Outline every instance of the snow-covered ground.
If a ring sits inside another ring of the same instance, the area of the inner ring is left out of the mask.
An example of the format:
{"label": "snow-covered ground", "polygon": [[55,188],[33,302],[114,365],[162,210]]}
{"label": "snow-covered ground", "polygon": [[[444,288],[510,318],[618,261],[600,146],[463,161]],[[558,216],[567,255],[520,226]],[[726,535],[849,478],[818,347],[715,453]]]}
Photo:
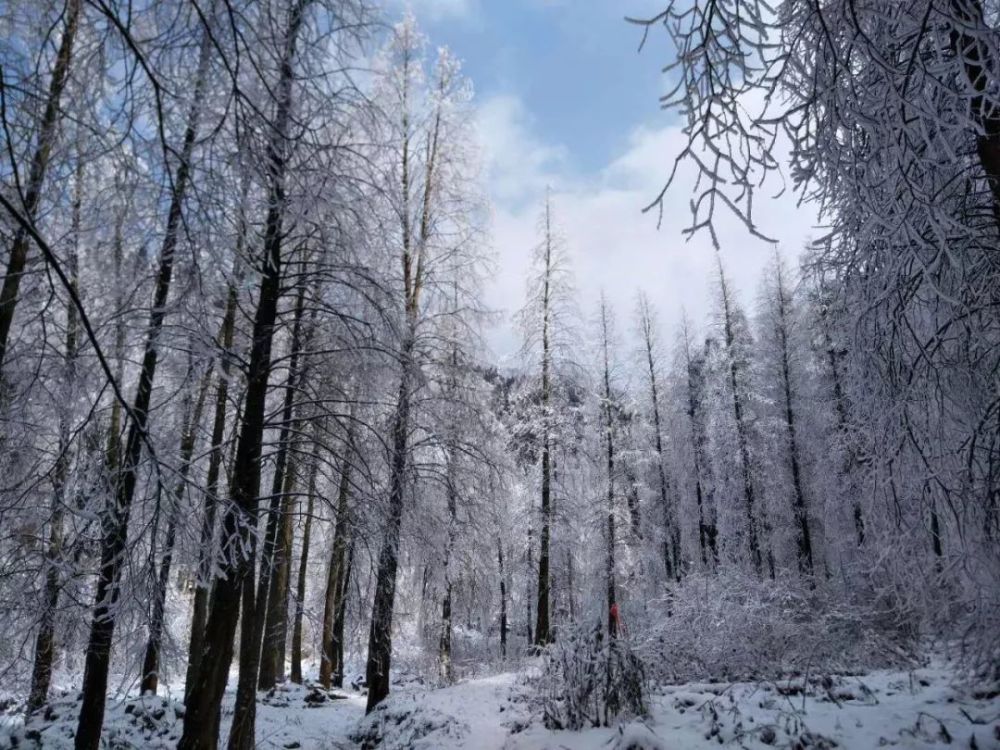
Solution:
{"label": "snow-covered ground", "polygon": [[[767,748],[858,749],[888,747],[909,749],[955,747],[983,750],[1000,749],[1000,699],[994,691],[978,691],[959,685],[946,667],[935,666],[906,672],[879,671],[864,675],[799,679],[775,683],[691,684],[665,687],[652,692],[650,717],[614,727],[571,732],[545,729],[532,715],[522,673],[508,673],[468,680],[447,688],[434,689],[415,683],[398,687],[388,701],[370,717],[364,718],[364,695],[350,689],[325,694],[307,686],[284,686],[259,699],[258,748],[338,749],[375,746],[384,750],[550,750],[676,750],[726,747]],[[146,698],[110,703],[107,726],[110,748],[171,748],[179,735],[182,707],[164,698]],[[76,702],[68,699],[55,702],[48,712],[24,727],[11,718],[0,732],[0,748],[22,747],[69,748],[76,719]],[[223,735],[228,731],[229,710],[224,710]]]}

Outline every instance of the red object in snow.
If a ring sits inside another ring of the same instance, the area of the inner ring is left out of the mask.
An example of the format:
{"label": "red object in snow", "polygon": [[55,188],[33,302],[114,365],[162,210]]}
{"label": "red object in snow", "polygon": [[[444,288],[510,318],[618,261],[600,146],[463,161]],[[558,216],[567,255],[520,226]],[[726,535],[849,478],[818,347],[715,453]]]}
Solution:
{"label": "red object in snow", "polygon": [[620,617],[618,603],[613,603],[610,609],[610,619],[612,628],[612,632],[617,633],[620,626]]}

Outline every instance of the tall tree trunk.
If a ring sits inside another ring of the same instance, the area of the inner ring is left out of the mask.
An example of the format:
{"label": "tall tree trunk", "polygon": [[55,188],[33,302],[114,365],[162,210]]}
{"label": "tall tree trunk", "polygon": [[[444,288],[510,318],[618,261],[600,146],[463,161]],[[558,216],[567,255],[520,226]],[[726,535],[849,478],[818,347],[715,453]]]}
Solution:
{"label": "tall tree trunk", "polygon": [[785,422],[789,456],[789,461],[793,484],[793,511],[798,529],[797,542],[799,564],[801,572],[811,576],[814,568],[812,545],[808,514],[801,478],[800,452],[796,432],[796,421],[792,395],[790,357],[788,337],[790,323],[780,257],[776,256],[776,278],[778,310],[778,333],[781,362],[781,371]]}
{"label": "tall tree trunk", "polygon": [[366,680],[369,691],[366,712],[370,711],[389,694],[392,636],[392,618],[395,594],[401,524],[404,504],[404,491],[408,458],[408,442],[412,361],[414,341],[412,328],[403,347],[403,374],[401,378],[392,432],[393,437],[390,472],[389,512],[377,568],[375,597],[369,635],[368,657],[366,667]]}
{"label": "tall tree trunk", "polygon": [[[46,551],[43,605],[36,639],[31,684],[26,712],[31,715],[47,702],[55,653],[55,621],[61,584],[59,569],[63,552],[65,494],[70,463],[71,431],[71,413],[66,405],[60,410],[59,439],[59,454],[54,468],[52,509],[49,521],[49,537]],[[64,361],[66,396],[65,404],[75,403],[78,311],[72,301],[68,301],[66,307],[66,331]],[[68,266],[72,290],[75,294],[78,289],[78,256],[80,235],[83,173],[82,160],[78,160],[75,177],[72,216],[72,248]]]}
{"label": "tall tree trunk", "polygon": [[[248,701],[257,689],[265,690],[275,686],[277,675],[275,634],[269,629],[278,627],[279,598],[287,580],[287,559],[286,542],[291,530],[290,517],[291,504],[289,495],[294,477],[291,437],[295,411],[295,393],[298,386],[302,322],[305,305],[305,286],[300,282],[296,299],[290,347],[289,369],[284,390],[284,399],[266,534],[262,554],[260,574],[257,591],[257,624],[254,648],[259,651],[258,673],[251,685],[248,678],[254,668],[247,669],[247,677],[242,693]],[[241,677],[243,672],[241,660]]]}
{"label": "tall tree trunk", "polygon": [[211,380],[212,368],[208,367],[202,377],[194,404],[185,422],[180,445],[180,467],[176,485],[173,494],[173,504],[167,530],[154,599],[149,632],[140,678],[140,692],[156,694],[158,684],[165,605],[180,513],[197,437],[197,433]]}
{"label": "tall tree trunk", "polygon": [[536,618],[534,643],[538,648],[547,645],[550,640],[550,541],[551,519],[551,376],[550,306],[551,302],[552,248],[551,206],[547,198],[545,209],[545,265],[543,286],[542,357],[542,398],[541,513]]}
{"label": "tall tree trunk", "polygon": [[218,484],[222,461],[229,391],[237,298],[237,280],[243,276],[234,270],[234,278],[228,286],[227,300],[219,338],[220,358],[220,370],[216,387],[211,444],[207,474],[200,538],[198,572],[193,603],[185,687],[185,704],[193,686],[199,679],[200,662],[204,646],[204,634],[208,613],[208,598],[215,552],[215,525],[218,503]]}
{"label": "tall tree trunk", "polygon": [[335,645],[333,686],[338,688],[343,686],[345,666],[344,655],[344,635],[346,616],[348,590],[351,579],[355,551],[356,537],[352,534],[347,553],[347,560],[341,580],[340,590],[338,595],[339,605],[334,623],[333,640]]}
{"label": "tall tree trunk", "polygon": [[630,533],[635,540],[641,541],[643,537],[641,514],[641,502],[638,477],[631,462],[624,460],[622,468],[625,498],[629,513]]}
{"label": "tall tree trunk", "polygon": [[321,661],[319,671],[319,681],[323,687],[329,689],[337,667],[336,651],[338,646],[335,635],[335,621],[341,605],[340,597],[344,587],[343,583],[347,545],[350,524],[349,501],[352,463],[354,459],[352,451],[354,422],[353,413],[349,422],[342,461],[335,516],[335,528],[327,581],[321,635]]}
{"label": "tall tree trunk", "polygon": [[1000,116],[988,90],[996,75],[996,62],[992,57],[993,48],[986,40],[992,38],[996,30],[987,23],[982,0],[950,0],[951,13],[962,25],[955,24],[950,35],[952,51],[956,59],[961,61],[972,95],[970,101],[970,114],[973,121],[978,159],[993,197],[993,212],[995,223],[1000,231]]}
{"label": "tall tree trunk", "polygon": [[[123,226],[126,212],[122,210],[116,217],[113,233],[113,257],[116,289],[115,312],[116,319],[114,348],[115,356],[115,378],[120,384],[123,380],[126,342],[126,302],[123,290]],[[105,453],[105,468],[108,476],[116,475],[120,464],[121,444],[121,401],[116,398],[112,401]]]}
{"label": "tall tree trunk", "polygon": [[500,636],[500,649],[501,659],[506,660],[507,656],[508,623],[507,608],[507,597],[506,574],[504,566],[503,545],[502,540],[498,539],[498,562],[499,582],[500,604],[500,620],[499,624]]}
{"label": "tall tree trunk", "polygon": [[[211,595],[198,681],[189,694],[183,733],[177,750],[212,750],[217,746],[220,708],[232,660],[241,593],[244,598],[244,611],[253,613],[253,547],[251,540],[256,538],[261,453],[273,337],[281,288],[281,271],[286,172],[296,49],[305,11],[311,0],[297,0],[290,10],[276,91],[277,109],[267,156],[269,191],[264,236],[264,262],[259,298],[255,316],[242,423],[236,449],[230,502],[223,519],[223,544],[220,564],[222,576],[215,581]],[[255,694],[249,712],[234,718],[229,744],[233,748],[253,748],[255,726]]]}
{"label": "tall tree trunk", "polygon": [[[534,598],[531,583],[530,575],[525,578],[526,591],[525,598],[527,604],[526,611],[527,615],[526,622],[527,643],[530,647],[534,643],[533,636],[533,627],[534,623],[533,610],[533,604]],[[533,555],[533,527],[529,524],[527,532],[527,568],[530,572],[534,568]]]}
{"label": "tall tree trunk", "polygon": [[659,406],[658,380],[655,364],[653,323],[648,303],[643,295],[640,304],[640,326],[643,336],[649,378],[654,434],[654,445],[657,457],[657,473],[661,510],[663,517],[663,555],[666,579],[679,579],[680,574],[679,528],[675,522],[673,509],[670,500],[670,485],[666,468],[666,459],[663,442],[663,432]]}
{"label": "tall tree trunk", "polygon": [[[74,42],[80,20],[82,0],[67,0],[64,29],[55,61],[28,176],[23,199],[24,216],[31,222],[35,220],[40,202],[50,155],[57,139],[60,114],[60,102],[68,80]],[[21,278],[26,264],[30,241],[29,235],[23,227],[19,227],[15,233],[0,294],[0,373],[3,368],[11,328],[17,303]]]}
{"label": "tall tree trunk", "polygon": [[319,429],[314,425],[313,449],[309,467],[309,478],[307,484],[307,501],[296,589],[291,648],[291,682],[298,684],[302,684],[302,657],[303,623],[312,522],[312,517],[314,512],[320,449]]}
{"label": "tall tree trunk", "polygon": [[192,157],[207,81],[211,47],[207,30],[202,37],[194,91],[172,190],[164,236],[160,254],[154,296],[137,390],[132,406],[130,423],[121,465],[116,478],[115,496],[102,521],[101,559],[89,639],[86,653],[80,716],[75,739],[75,750],[98,750],[103,721],[112,642],[116,621],[116,607],[120,591],[120,578],[126,552],[129,519],[137,481],[137,473],[142,451],[159,352],[159,338],[166,312],[185,195],[188,187]]}
{"label": "tall tree trunk", "polygon": [[454,457],[449,456],[448,486],[446,492],[449,518],[446,544],[443,563],[444,575],[444,590],[442,604],[441,634],[439,644],[439,676],[444,683],[448,684],[454,682],[454,673],[451,650],[452,630],[452,555],[457,529],[457,492],[453,467]]}
{"label": "tall tree trunk", "polygon": [[749,429],[744,411],[745,405],[739,391],[739,369],[735,354],[735,336],[729,291],[721,263],[719,258],[719,274],[722,296],[724,320],[724,332],[728,361],[728,372],[738,448],[740,459],[744,498],[748,528],[748,543],[751,562],[757,574],[761,575],[763,563],[758,533],[757,513],[755,507],[755,491],[750,458]]}
{"label": "tall tree trunk", "polygon": [[[458,498],[457,471],[459,426],[454,415],[448,427],[448,444],[446,450],[446,493],[448,516],[447,536],[443,559],[444,589],[442,604],[441,632],[439,643],[439,676],[444,685],[454,682],[454,669],[452,657],[452,626],[453,554],[457,530],[457,504]],[[450,369],[447,380],[446,399],[454,405],[458,397],[458,351],[457,344],[452,343],[450,359]],[[457,287],[454,283],[453,314],[456,314],[459,308]]]}
{"label": "tall tree trunk", "polygon": [[707,567],[718,564],[717,529],[711,518],[706,518],[706,500],[703,485],[702,457],[705,441],[705,437],[700,415],[698,385],[695,375],[695,368],[691,357],[687,323],[686,318],[683,326],[685,365],[687,380],[687,412],[692,435],[692,450],[696,505],[698,512],[699,544],[703,566]]}
{"label": "tall tree trunk", "polygon": [[566,552],[567,588],[567,594],[570,622],[576,622],[576,603],[574,577],[574,558],[571,550],[567,547]]}
{"label": "tall tree trunk", "polygon": [[287,639],[287,605],[288,601],[290,560],[293,535],[292,514],[295,502],[293,497],[297,479],[297,462],[295,456],[289,456],[285,473],[285,481],[277,541],[275,549],[268,595],[258,688],[266,691],[285,678],[285,647]]}
{"label": "tall tree trunk", "polygon": [[608,314],[607,308],[602,297],[601,306],[601,316],[604,372],[603,371],[604,399],[603,409],[605,421],[604,427],[606,451],[607,489],[606,493],[607,503],[606,548],[605,565],[607,596],[607,619],[609,635],[613,638],[617,636],[618,624],[616,614],[617,606],[615,544],[614,481],[615,472],[612,397],[610,378]]}
{"label": "tall tree trunk", "polygon": [[[825,315],[823,319],[826,352],[830,371],[837,424],[837,433],[843,443],[844,459],[841,474],[845,480],[851,480],[859,463],[850,433],[846,396],[843,389],[838,362],[838,355],[826,326]],[[858,492],[850,492],[851,496],[852,515],[858,548],[863,546],[865,541],[865,522]]]}
{"label": "tall tree trunk", "polygon": [[[408,462],[410,418],[412,390],[417,380],[416,342],[421,293],[425,279],[425,257],[433,226],[431,213],[437,180],[436,167],[442,118],[443,97],[439,100],[426,147],[422,200],[415,234],[411,218],[412,178],[410,172],[411,147],[410,114],[406,100],[408,91],[404,90],[404,103],[402,115],[401,176],[402,214],[401,218],[403,243],[401,258],[404,298],[405,330],[400,353],[402,366],[397,404],[393,422],[390,468],[389,508],[376,575],[374,600],[370,627],[366,677],[368,687],[367,714],[385,698],[389,691],[392,645],[392,625],[406,474]],[[403,79],[408,82],[408,57]]]}
{"label": "tall tree trunk", "polygon": [[[283,491],[288,460],[289,439],[294,412],[302,314],[304,307],[304,286],[300,284],[295,306],[290,347],[289,369],[286,378],[280,428],[268,510],[266,529],[260,557],[260,568],[254,596],[247,598],[244,593],[243,616],[248,619],[241,631],[238,678],[233,723],[229,739],[229,748],[248,750],[253,747],[256,709],[256,692],[260,685],[263,656],[262,650],[268,609],[268,599],[274,578],[284,506]],[[268,682],[267,687],[273,686],[273,673],[269,672],[264,675]]]}

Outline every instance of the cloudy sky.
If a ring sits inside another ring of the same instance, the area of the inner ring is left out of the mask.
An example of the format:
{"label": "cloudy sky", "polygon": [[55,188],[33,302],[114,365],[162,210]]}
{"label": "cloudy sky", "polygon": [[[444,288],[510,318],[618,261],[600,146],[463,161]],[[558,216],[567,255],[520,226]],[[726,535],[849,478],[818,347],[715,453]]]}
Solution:
{"label": "cloudy sky", "polygon": [[[546,186],[552,186],[554,210],[573,263],[581,310],[589,317],[603,288],[614,307],[623,330],[631,323],[636,291],[642,288],[658,308],[665,341],[671,342],[683,308],[697,325],[703,324],[709,311],[714,255],[707,233],[688,239],[680,233],[690,223],[689,204],[693,180],[681,180],[669,192],[660,229],[655,214],[640,211],[657,195],[684,140],[675,114],[660,110],[657,100],[670,83],[659,71],[670,58],[670,47],[662,32],[652,35],[641,55],[637,50],[642,33],[623,18],[654,16],[664,0],[409,0],[410,6],[434,45],[450,47],[461,59],[476,88],[477,120],[493,203],[493,243],[500,263],[487,291],[487,303],[508,312],[522,305],[526,275]],[[737,219],[723,216],[719,224],[723,260],[746,305],[752,305],[760,270],[772,251],[771,245],[751,237]],[[792,260],[813,231],[813,214],[796,208],[792,195],[765,202],[762,197],[756,209],[758,224]],[[512,354],[518,343],[508,323],[491,333],[490,341],[500,357]]]}

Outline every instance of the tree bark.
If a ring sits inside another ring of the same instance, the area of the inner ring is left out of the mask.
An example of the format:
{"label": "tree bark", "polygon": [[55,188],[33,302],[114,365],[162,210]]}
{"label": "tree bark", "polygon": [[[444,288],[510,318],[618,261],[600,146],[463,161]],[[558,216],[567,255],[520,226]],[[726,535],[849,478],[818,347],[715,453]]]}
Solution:
{"label": "tree bark", "polygon": [[506,660],[507,656],[508,625],[507,604],[506,572],[504,566],[503,545],[502,541],[498,538],[498,561],[500,604],[500,621],[499,625],[500,633],[500,649],[501,659]]}
{"label": "tree bark", "polygon": [[233,273],[236,277],[228,286],[227,300],[220,335],[220,371],[216,388],[209,464],[207,472],[200,540],[198,570],[192,613],[185,688],[185,704],[193,686],[199,679],[200,662],[204,646],[204,634],[208,613],[208,598],[215,552],[215,525],[218,503],[218,483],[222,462],[229,391],[237,298],[236,280],[243,275]]}
{"label": "tree bark", "polygon": [[605,421],[604,427],[606,451],[607,489],[606,493],[607,503],[606,547],[605,564],[607,599],[607,620],[609,637],[614,638],[618,635],[616,578],[615,541],[615,519],[614,488],[615,467],[612,400],[610,377],[608,314],[603,298],[601,304],[601,323],[602,327],[604,400],[603,409]]}
{"label": "tree bark", "polygon": [[[982,0],[951,0],[951,11],[965,28],[953,28],[950,37],[952,52],[961,63],[973,94],[970,100],[970,113],[975,129],[977,156],[992,195],[992,211],[998,231],[1000,231],[1000,115],[988,90],[996,75],[996,62],[992,57],[990,47],[982,40],[996,33],[986,22]],[[967,28],[975,30],[971,34],[967,32]]]}
{"label": "tree bark", "polygon": [[403,374],[401,378],[393,427],[392,461],[390,471],[389,512],[377,568],[375,598],[370,628],[366,677],[368,696],[366,714],[389,694],[391,652],[392,648],[392,620],[398,563],[398,551],[404,500],[403,494],[405,485],[408,447],[411,375],[413,348],[412,331],[407,334],[403,352]]}
{"label": "tree bark", "polygon": [[[284,642],[281,647],[281,670],[277,665],[278,635],[280,631],[282,610],[287,611],[281,602],[288,579],[288,559],[291,530],[291,494],[294,483],[294,458],[291,440],[295,411],[295,392],[299,386],[302,320],[305,306],[305,286],[300,282],[296,301],[290,347],[289,368],[285,387],[281,426],[273,480],[267,529],[263,550],[257,593],[260,660],[256,689],[267,690],[276,684],[279,671],[283,671]],[[248,684],[244,690],[252,690],[252,686]]]}
{"label": "tree bark", "polygon": [[550,305],[551,301],[552,248],[551,208],[547,198],[545,209],[545,264],[543,286],[542,357],[542,405],[541,506],[536,618],[534,641],[535,647],[543,647],[550,642],[550,546],[551,514],[551,381]]}
{"label": "tree bark", "polygon": [[443,562],[444,576],[444,587],[442,607],[441,634],[439,644],[439,676],[444,684],[451,684],[454,680],[454,672],[451,649],[452,630],[452,553],[455,541],[457,518],[457,493],[453,465],[455,459],[452,454],[448,460],[449,464],[447,494],[447,504],[449,516],[447,538]]}
{"label": "tree bark", "polygon": [[663,515],[664,535],[662,548],[666,576],[667,580],[680,578],[680,565],[679,534],[670,498],[670,483],[667,474],[662,425],[659,404],[658,382],[655,364],[652,321],[648,304],[644,296],[640,303],[640,326],[642,331],[648,369],[654,433],[654,445],[657,457],[657,473],[661,510]]}
{"label": "tree bark", "polygon": [[92,620],[85,661],[80,715],[75,740],[75,750],[97,750],[103,722],[112,640],[116,623],[116,607],[120,593],[120,578],[126,552],[129,517],[134,496],[158,358],[159,338],[165,317],[185,196],[189,181],[192,156],[206,87],[211,47],[207,31],[202,38],[193,96],[174,181],[159,261],[153,302],[139,381],[130,416],[130,425],[116,481],[115,496],[102,521],[101,558]]}
{"label": "tree bark", "polygon": [[751,562],[757,575],[761,575],[763,563],[759,539],[755,503],[755,490],[750,462],[749,431],[744,410],[744,403],[739,392],[739,368],[735,354],[735,337],[730,297],[720,259],[719,264],[719,273],[722,296],[724,320],[724,332],[728,362],[728,372],[738,449],[740,457],[744,499],[748,528],[748,543]]}
{"label": "tree bark", "polygon": [[[23,200],[24,216],[33,223],[37,214],[50,156],[57,139],[60,114],[60,102],[68,80],[74,42],[80,20],[82,0],[67,0],[66,19],[50,82],[46,101],[39,128],[36,146],[33,154]],[[21,278],[26,264],[30,241],[29,235],[23,227],[19,227],[15,233],[0,294],[0,373],[4,366],[9,337],[17,303]]]}
{"label": "tree bark", "polygon": [[267,690],[285,679],[285,647],[287,640],[287,609],[289,589],[290,560],[293,535],[292,512],[294,508],[293,494],[296,484],[297,461],[295,456],[290,456],[287,464],[277,543],[275,549],[272,574],[269,585],[258,689]]}
{"label": "tree bark", "polygon": [[156,694],[158,684],[165,606],[178,524],[189,471],[197,438],[197,432],[211,380],[212,369],[210,366],[203,375],[193,407],[183,428],[180,449],[180,468],[176,486],[173,492],[173,506],[168,524],[150,621],[150,628],[140,676],[140,692]]}
{"label": "tree bark", "polygon": [[789,456],[789,461],[793,485],[793,511],[798,529],[797,542],[799,564],[801,572],[811,576],[814,568],[812,545],[808,514],[801,476],[800,452],[796,432],[796,423],[792,392],[790,357],[788,337],[789,327],[788,301],[785,296],[784,280],[779,257],[777,261],[776,288],[778,308],[778,332],[779,354],[781,358],[781,372],[785,422]]}
{"label": "tree bark", "polygon": [[[298,0],[291,8],[280,66],[280,78],[276,89],[277,109],[267,156],[269,183],[268,207],[264,235],[264,260],[259,299],[255,315],[242,424],[235,454],[230,503],[223,518],[223,539],[220,565],[223,576],[216,580],[211,595],[198,681],[189,693],[184,728],[177,750],[213,750],[217,746],[220,708],[232,660],[241,593],[244,599],[244,611],[253,613],[253,578],[254,564],[252,539],[256,538],[261,453],[273,336],[281,287],[281,271],[286,169],[296,49],[305,11],[310,0]],[[229,744],[235,748],[253,748],[255,715],[251,713],[233,724]]]}
{"label": "tree bark", "polygon": [[[827,330],[824,319],[824,334],[827,346],[827,355],[832,383],[833,397],[837,423],[837,432],[843,444],[844,456],[843,466],[841,470],[842,477],[847,480],[851,480],[858,462],[856,451],[853,446],[848,421],[848,408],[837,361],[837,353]],[[858,548],[863,546],[865,541],[865,527],[864,514],[858,497],[859,493],[851,492],[852,515]]]}
{"label": "tree bark", "polygon": [[698,512],[699,544],[703,566],[707,567],[718,564],[717,528],[710,518],[706,519],[705,501],[702,478],[702,458],[705,440],[704,429],[701,423],[699,390],[694,363],[691,356],[686,318],[683,329],[684,341],[685,367],[687,378],[687,412],[692,434],[692,450],[696,505]]}
{"label": "tree bark", "polygon": [[335,645],[333,687],[343,687],[345,665],[344,658],[344,634],[346,618],[348,588],[350,583],[354,559],[356,538],[352,535],[347,551],[347,559],[344,573],[341,577],[341,587],[338,595],[339,605],[334,623],[333,640]]}
{"label": "tree bark", "polygon": [[[413,186],[410,171],[411,147],[410,114],[407,103],[408,89],[404,89],[403,94],[401,161],[401,226],[403,241],[401,257],[404,299],[405,329],[400,353],[401,371],[397,405],[393,421],[390,466],[389,510],[377,567],[373,608],[370,627],[366,675],[368,694],[366,713],[370,713],[389,693],[392,644],[392,625],[406,474],[408,462],[410,418],[412,391],[417,379],[416,342],[421,293],[425,278],[424,261],[433,226],[431,213],[437,178],[436,167],[442,119],[443,101],[439,101],[426,146],[424,179],[422,189],[423,198],[416,233],[411,222],[410,198]],[[409,54],[406,59],[403,79],[408,82]]]}
{"label": "tree bark", "polygon": [[[65,489],[70,463],[71,426],[69,409],[64,406],[60,412],[59,437],[59,454],[54,468],[52,508],[49,524],[49,537],[46,551],[43,605],[36,639],[31,683],[27,705],[27,714],[32,714],[47,702],[55,653],[55,622],[61,584],[59,568],[63,552]],[[70,300],[66,306],[66,331],[64,361],[67,404],[74,403],[76,375],[78,313],[75,305]],[[69,262],[70,280],[74,293],[78,288],[78,257],[81,217],[83,171],[82,161],[78,159],[74,188],[74,198],[72,216],[72,250]]]}
{"label": "tree bark", "polygon": [[337,675],[338,663],[336,652],[339,645],[336,639],[335,630],[336,619],[341,605],[340,597],[344,587],[343,582],[350,521],[349,504],[351,472],[353,457],[353,414],[349,423],[342,462],[335,515],[335,529],[325,595],[325,602],[321,634],[321,661],[319,671],[319,681],[323,687],[329,689],[333,680]]}
{"label": "tree bark", "polygon": [[293,624],[291,650],[291,682],[298,684],[302,684],[302,657],[303,623],[312,522],[315,505],[316,486],[319,464],[320,443],[318,433],[313,436],[313,450],[309,467],[309,477],[307,485],[307,502],[297,580]]}

